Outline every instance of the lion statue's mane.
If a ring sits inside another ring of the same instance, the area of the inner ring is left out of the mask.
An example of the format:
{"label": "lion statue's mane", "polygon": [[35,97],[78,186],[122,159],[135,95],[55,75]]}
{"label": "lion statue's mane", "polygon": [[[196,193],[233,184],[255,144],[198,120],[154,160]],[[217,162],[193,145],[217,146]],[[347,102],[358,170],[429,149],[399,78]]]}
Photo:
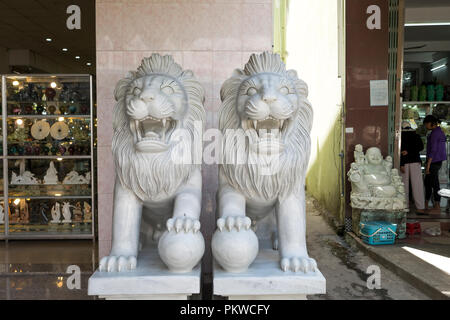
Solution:
{"label": "lion statue's mane", "polygon": [[280,155],[279,161],[280,165],[278,171],[272,175],[263,174],[258,165],[249,163],[239,164],[227,163],[227,159],[223,159],[220,168],[224,174],[229,184],[250,198],[261,197],[268,199],[273,199],[278,196],[282,197],[296,191],[296,189],[303,185],[310,154],[310,135],[313,113],[311,105],[307,99],[308,91],[306,83],[298,78],[296,73],[287,69],[280,56],[267,52],[260,54],[253,54],[244,68],[235,70],[232,76],[223,85],[220,92],[222,103],[219,115],[219,128],[224,133],[223,154],[226,158],[230,155],[235,158],[238,153],[248,155],[249,151],[248,139],[244,149],[235,143],[236,139],[226,133],[227,129],[240,129],[241,125],[237,104],[240,86],[243,81],[259,73],[275,73],[293,82],[298,99],[297,112],[293,115],[294,127],[286,137],[284,142],[285,146],[284,150]]}
{"label": "lion statue's mane", "polygon": [[[136,71],[130,71],[127,76],[117,83],[114,93],[116,103],[114,108],[112,150],[115,162],[117,176],[123,186],[133,191],[142,201],[162,199],[173,195],[178,187],[189,179],[192,172],[199,167],[199,164],[178,164],[173,162],[172,153],[176,147],[176,143],[172,143],[167,151],[160,153],[148,153],[136,152],[134,137],[130,127],[130,120],[127,114],[126,98],[128,89],[131,83],[138,78],[156,75],[168,77],[176,81],[184,89],[186,96],[187,111],[178,128],[186,129],[190,136],[192,142],[201,142],[202,128],[194,127],[194,122],[201,121],[197,124],[203,124],[205,116],[203,105],[204,99],[204,91],[201,85],[194,77],[190,70],[183,71],[180,65],[174,62],[172,56],[166,55],[152,54],[149,58],[144,58]],[[200,149],[192,147],[192,159],[198,159]]]}

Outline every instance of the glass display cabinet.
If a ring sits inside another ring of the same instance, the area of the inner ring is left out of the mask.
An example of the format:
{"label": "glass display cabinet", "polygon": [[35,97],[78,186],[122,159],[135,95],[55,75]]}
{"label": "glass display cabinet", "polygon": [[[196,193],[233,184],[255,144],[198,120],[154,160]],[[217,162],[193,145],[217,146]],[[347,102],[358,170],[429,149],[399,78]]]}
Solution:
{"label": "glass display cabinet", "polygon": [[67,238],[94,238],[94,199],[93,124],[92,77],[88,75],[36,75],[3,75],[1,81],[1,108],[2,112],[1,131],[2,144],[0,153],[2,157],[1,183],[0,237],[6,239]]}
{"label": "glass display cabinet", "polygon": [[[442,121],[440,125],[447,138],[447,156],[450,160],[450,101],[409,101],[403,102],[402,115],[402,120],[408,120],[413,128],[422,138],[425,147],[420,156],[424,166],[426,159],[426,145],[428,132],[423,124],[423,121],[426,115],[432,114]],[[440,184],[446,187],[450,185],[450,181],[449,177],[450,171],[450,161],[444,161],[439,174]],[[422,171],[426,168],[422,165]]]}

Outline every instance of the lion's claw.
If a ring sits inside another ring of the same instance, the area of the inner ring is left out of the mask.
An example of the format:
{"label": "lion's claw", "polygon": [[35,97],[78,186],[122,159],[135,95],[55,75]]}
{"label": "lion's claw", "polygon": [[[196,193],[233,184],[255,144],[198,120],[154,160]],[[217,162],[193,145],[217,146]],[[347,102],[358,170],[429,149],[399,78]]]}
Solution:
{"label": "lion's claw", "polygon": [[200,222],[198,220],[182,217],[178,217],[176,218],[172,218],[168,219],[166,226],[167,226],[167,230],[170,232],[173,230],[178,233],[181,231],[187,232],[191,231],[195,233],[199,231],[201,226]]}
{"label": "lion's claw", "polygon": [[285,272],[289,271],[298,272],[308,273],[309,272],[316,272],[317,268],[317,264],[315,260],[311,258],[307,257],[292,257],[290,258],[282,258],[280,263],[281,269]]}
{"label": "lion's claw", "polygon": [[243,217],[239,216],[238,217],[228,216],[229,217],[219,218],[217,221],[217,228],[221,231],[225,230],[230,231],[234,228],[236,228],[238,232],[239,231],[243,228],[247,231],[251,226],[251,219],[247,217]]}
{"label": "lion's claw", "polygon": [[121,272],[128,271],[132,270],[136,268],[137,262],[136,256],[125,256],[121,255],[119,256],[113,255],[109,255],[111,256],[106,256],[101,259],[99,265],[99,271],[112,272]]}

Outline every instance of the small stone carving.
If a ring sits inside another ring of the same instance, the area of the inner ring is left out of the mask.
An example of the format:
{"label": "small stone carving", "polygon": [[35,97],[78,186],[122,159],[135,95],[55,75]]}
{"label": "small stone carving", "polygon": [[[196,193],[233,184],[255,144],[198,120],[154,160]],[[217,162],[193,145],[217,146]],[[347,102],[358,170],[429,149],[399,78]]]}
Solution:
{"label": "small stone carving", "polygon": [[51,214],[52,218],[51,223],[60,223],[61,215],[60,203],[56,202],[54,206],[53,206],[51,210]]}
{"label": "small stone carving", "polygon": [[44,178],[44,184],[57,184],[59,183],[58,178],[57,171],[54,165],[54,161],[50,161],[49,167]]}
{"label": "small stone carving", "polygon": [[362,145],[359,144],[355,146],[354,156],[356,164],[363,164],[365,159],[363,151],[363,149]]}
{"label": "small stone carving", "polygon": [[50,129],[50,133],[53,139],[57,140],[61,140],[66,138],[69,132],[69,128],[68,125],[61,121],[58,121],[53,124]]}
{"label": "small stone carving", "polygon": [[34,176],[34,174],[29,171],[25,171],[22,175],[17,175],[14,171],[12,172],[11,183],[13,185],[32,185],[39,184],[39,181]]}
{"label": "small stone carving", "polygon": [[63,184],[88,184],[90,183],[90,179],[87,178],[90,177],[90,172],[87,173],[86,177],[82,175],[80,175],[77,171],[73,170],[66,175],[66,176],[63,181]]}
{"label": "small stone carving", "polygon": [[4,224],[4,209],[2,205],[0,205],[0,224]]}
{"label": "small stone carving", "polygon": [[358,144],[355,148],[355,162],[353,162],[347,175],[352,185],[351,200],[351,206],[355,208],[371,210],[392,210],[396,211],[406,209],[405,191],[403,183],[397,169],[393,169],[392,158],[389,156],[383,159],[380,149],[374,147],[367,149],[365,155],[361,155],[362,151],[362,146]]}
{"label": "small stone carving", "polygon": [[20,223],[20,212],[18,207],[11,208],[14,210],[14,213],[11,213],[10,222],[11,223]]}
{"label": "small stone carving", "polygon": [[80,202],[77,202],[73,210],[73,221],[76,222],[82,222],[83,220],[83,214]]}
{"label": "small stone carving", "polygon": [[176,164],[174,160],[178,155],[196,157],[201,156],[201,147],[181,149],[185,146],[172,132],[185,132],[188,136],[187,142],[201,141],[202,126],[195,126],[204,122],[205,112],[203,107],[204,91],[200,84],[194,77],[192,71],[184,70],[168,55],[153,54],[148,58],[144,58],[138,69],[119,81],[115,89],[114,130],[112,145],[117,178],[115,183],[112,246],[111,252],[100,260],[99,270],[110,272],[131,270],[136,268],[139,246],[147,241],[159,241],[158,246],[159,256],[172,272],[189,272],[197,265],[204,253],[204,240],[200,231],[200,222],[202,182],[200,166],[191,161]]}
{"label": "small stone carving", "polygon": [[31,128],[31,134],[33,138],[37,140],[41,140],[47,137],[50,132],[50,126],[48,122],[44,120],[40,120],[33,124]]}
{"label": "small stone carving", "polygon": [[25,199],[21,199],[19,204],[20,220],[21,223],[28,224],[29,222],[29,208],[28,204]]}
{"label": "small stone carving", "polygon": [[90,222],[92,221],[92,217],[91,206],[85,200],[84,205],[84,217],[83,221],[86,222]]}
{"label": "small stone carving", "polygon": [[63,202],[62,213],[64,219],[61,221],[64,223],[71,223],[72,221],[71,216],[72,218],[71,208],[75,208],[75,206],[71,205],[70,206],[70,202]]}

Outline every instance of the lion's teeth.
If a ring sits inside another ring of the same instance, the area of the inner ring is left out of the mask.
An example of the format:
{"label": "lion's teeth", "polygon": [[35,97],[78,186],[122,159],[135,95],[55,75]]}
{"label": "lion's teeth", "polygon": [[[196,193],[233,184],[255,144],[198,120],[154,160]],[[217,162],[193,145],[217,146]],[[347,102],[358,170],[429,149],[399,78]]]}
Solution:
{"label": "lion's teeth", "polygon": [[257,129],[257,125],[258,121],[257,120],[253,120],[253,124],[255,129]]}
{"label": "lion's teeth", "polygon": [[163,118],[162,120],[163,128],[167,127],[166,126],[166,118]]}
{"label": "lion's teeth", "polygon": [[137,134],[138,141],[142,140],[141,139],[140,127],[140,123],[139,120],[135,120],[135,126]]}
{"label": "lion's teeth", "polygon": [[284,120],[280,120],[280,129],[282,129],[283,128]]}

